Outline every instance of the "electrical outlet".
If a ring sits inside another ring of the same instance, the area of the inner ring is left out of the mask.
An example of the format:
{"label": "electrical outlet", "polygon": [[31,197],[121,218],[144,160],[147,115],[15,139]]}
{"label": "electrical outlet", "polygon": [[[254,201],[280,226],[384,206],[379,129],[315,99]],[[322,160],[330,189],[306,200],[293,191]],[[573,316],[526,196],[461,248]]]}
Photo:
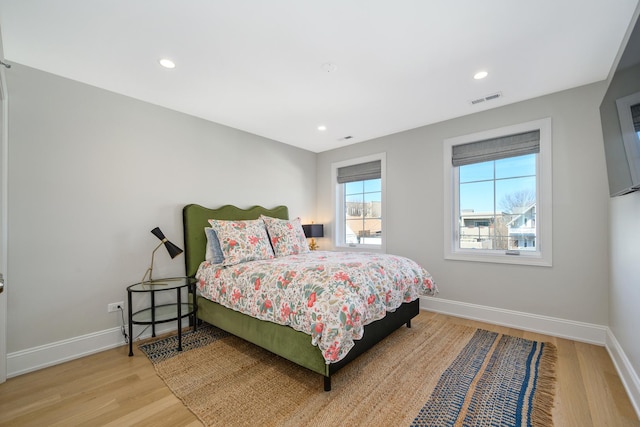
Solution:
{"label": "electrical outlet", "polygon": [[115,312],[120,310],[120,308],[124,309],[124,302],[114,302],[116,303],[112,303],[108,304],[108,308],[107,311],[110,312]]}

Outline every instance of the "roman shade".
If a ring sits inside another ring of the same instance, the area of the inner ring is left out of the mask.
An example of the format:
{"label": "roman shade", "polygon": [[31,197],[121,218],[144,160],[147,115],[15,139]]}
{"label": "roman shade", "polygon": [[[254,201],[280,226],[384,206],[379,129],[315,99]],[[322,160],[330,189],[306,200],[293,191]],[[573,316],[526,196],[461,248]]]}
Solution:
{"label": "roman shade", "polygon": [[379,160],[369,162],[351,165],[343,167],[337,169],[337,182],[340,184],[351,182],[375,179],[381,179],[381,161]]}
{"label": "roman shade", "polygon": [[452,162],[453,166],[459,166],[489,161],[535,153],[539,153],[540,149],[540,130],[535,130],[527,132],[463,144],[452,146]]}

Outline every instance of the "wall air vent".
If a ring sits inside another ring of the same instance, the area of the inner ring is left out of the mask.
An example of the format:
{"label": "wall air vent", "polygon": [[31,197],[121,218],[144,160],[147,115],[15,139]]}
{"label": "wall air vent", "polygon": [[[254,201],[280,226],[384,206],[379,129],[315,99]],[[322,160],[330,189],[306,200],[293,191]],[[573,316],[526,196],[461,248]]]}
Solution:
{"label": "wall air vent", "polygon": [[499,92],[495,92],[497,93],[492,94],[479,98],[470,101],[470,104],[474,105],[489,101],[495,100],[501,98],[503,93]]}

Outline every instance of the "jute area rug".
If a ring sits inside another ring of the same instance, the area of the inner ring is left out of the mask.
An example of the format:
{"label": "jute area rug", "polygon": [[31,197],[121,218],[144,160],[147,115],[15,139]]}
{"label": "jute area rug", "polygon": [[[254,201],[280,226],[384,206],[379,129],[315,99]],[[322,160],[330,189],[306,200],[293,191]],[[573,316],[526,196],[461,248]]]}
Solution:
{"label": "jute area rug", "polygon": [[207,426],[356,426],[360,425],[375,426],[550,426],[555,387],[556,350],[553,344],[531,341],[449,323],[419,314],[412,322],[412,328],[402,327],[370,350],[332,376],[332,392],[323,392],[323,377],[209,325],[183,335],[183,353],[175,352],[176,340],[174,336],[138,346],[152,361],[158,374],[177,397]]}

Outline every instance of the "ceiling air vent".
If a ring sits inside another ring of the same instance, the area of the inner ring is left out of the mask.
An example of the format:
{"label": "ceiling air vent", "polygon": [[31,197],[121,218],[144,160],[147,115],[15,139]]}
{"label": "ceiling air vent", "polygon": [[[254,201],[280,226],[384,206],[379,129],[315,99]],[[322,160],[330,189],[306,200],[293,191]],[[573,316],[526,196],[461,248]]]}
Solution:
{"label": "ceiling air vent", "polygon": [[339,140],[337,141],[343,141],[348,140],[353,138],[353,136],[346,136],[342,138],[337,139]]}
{"label": "ceiling air vent", "polygon": [[502,97],[502,93],[501,92],[497,92],[493,94],[492,94],[479,98],[470,101],[471,104],[474,105],[489,101],[495,100]]}

